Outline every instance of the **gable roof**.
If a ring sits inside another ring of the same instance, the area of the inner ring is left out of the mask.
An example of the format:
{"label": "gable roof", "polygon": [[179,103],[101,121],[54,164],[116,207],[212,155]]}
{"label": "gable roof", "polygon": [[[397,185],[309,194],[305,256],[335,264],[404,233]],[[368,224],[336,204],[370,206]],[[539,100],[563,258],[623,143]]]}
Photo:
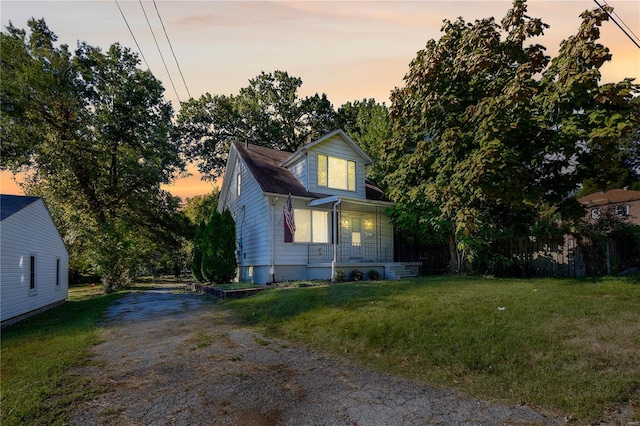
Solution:
{"label": "gable roof", "polygon": [[[294,154],[284,151],[280,151],[256,145],[250,144],[246,145],[240,142],[232,143],[253,176],[260,186],[263,192],[267,193],[297,196],[317,199],[326,197],[326,194],[321,194],[309,192],[304,187],[283,164]],[[382,190],[373,185],[366,183],[366,199],[371,200],[386,201]]]}
{"label": "gable roof", "polygon": [[361,157],[365,160],[365,165],[371,164],[373,161],[370,156],[363,151],[343,130],[339,129],[325,135],[318,139],[305,145],[300,148],[282,163],[286,167],[302,156],[311,148],[326,141],[331,138],[337,135],[341,136],[344,141]]}
{"label": "gable roof", "polygon": [[21,210],[40,199],[39,197],[12,195],[0,194],[0,221],[4,220],[12,215],[17,212]]}
{"label": "gable roof", "polygon": [[615,204],[632,201],[640,201],[640,191],[627,190],[623,189],[614,189],[608,191],[598,192],[579,198],[578,201],[582,204],[588,206],[602,206],[611,204]]}

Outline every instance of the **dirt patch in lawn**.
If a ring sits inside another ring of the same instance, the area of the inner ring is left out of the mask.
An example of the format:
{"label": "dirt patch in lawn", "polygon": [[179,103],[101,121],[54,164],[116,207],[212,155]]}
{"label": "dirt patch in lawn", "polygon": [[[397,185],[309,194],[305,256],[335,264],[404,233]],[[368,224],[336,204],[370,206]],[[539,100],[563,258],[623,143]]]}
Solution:
{"label": "dirt patch in lawn", "polygon": [[434,388],[364,369],[338,357],[306,350],[286,342],[266,337],[235,322],[230,314],[203,296],[187,292],[174,283],[155,288],[128,294],[109,309],[104,331],[104,342],[95,347],[91,365],[75,371],[103,386],[107,390],[94,400],[79,404],[72,412],[72,425],[390,425],[459,424],[560,424],[561,420],[549,418],[527,406],[507,407],[464,397],[452,391]]}

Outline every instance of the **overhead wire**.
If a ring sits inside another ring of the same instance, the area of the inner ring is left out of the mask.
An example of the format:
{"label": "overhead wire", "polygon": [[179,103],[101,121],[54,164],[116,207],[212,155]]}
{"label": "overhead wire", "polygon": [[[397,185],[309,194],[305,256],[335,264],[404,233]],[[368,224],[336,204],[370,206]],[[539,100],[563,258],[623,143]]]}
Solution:
{"label": "overhead wire", "polygon": [[622,23],[627,30],[627,31],[633,35],[636,40],[640,41],[640,39],[633,31],[624,21],[616,12],[614,8],[608,4],[606,0],[603,0],[604,4],[605,4],[613,9],[612,12]]}
{"label": "overhead wire", "polygon": [[153,3],[160,21],[168,43],[178,69],[189,98],[192,98],[186,82],[178,61],[171,43],[163,21],[162,19],[155,0],[153,0]]}
{"label": "overhead wire", "polygon": [[145,57],[139,44],[126,18],[123,11],[120,6],[118,0],[114,0],[118,8],[133,39],[138,49],[138,50],[146,65],[149,70],[151,69]]}
{"label": "overhead wire", "polygon": [[142,9],[150,30],[153,36],[154,41],[156,45],[162,61],[170,81],[179,103],[181,103],[181,101],[175,86],[172,78],[161,50],[156,38],[155,34],[149,20],[143,5],[142,0],[139,0]]}
{"label": "overhead wire", "polygon": [[[603,7],[598,1],[599,0],[594,0],[594,1],[609,17],[620,29],[631,41],[633,43],[640,49],[640,43],[633,38],[631,36],[617,21],[608,10]],[[610,7],[612,7],[610,5],[606,4],[606,0],[603,0],[606,5]],[[620,19],[623,23],[622,19]],[[617,13],[616,16],[618,16]]]}

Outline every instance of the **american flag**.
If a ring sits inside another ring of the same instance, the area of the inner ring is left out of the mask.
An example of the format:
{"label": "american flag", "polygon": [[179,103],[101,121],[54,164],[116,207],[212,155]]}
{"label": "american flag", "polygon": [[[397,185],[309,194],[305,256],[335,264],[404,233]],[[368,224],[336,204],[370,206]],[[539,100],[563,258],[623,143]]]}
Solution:
{"label": "american flag", "polygon": [[285,223],[292,235],[295,230],[295,225],[293,212],[290,195],[289,195],[283,209]]}

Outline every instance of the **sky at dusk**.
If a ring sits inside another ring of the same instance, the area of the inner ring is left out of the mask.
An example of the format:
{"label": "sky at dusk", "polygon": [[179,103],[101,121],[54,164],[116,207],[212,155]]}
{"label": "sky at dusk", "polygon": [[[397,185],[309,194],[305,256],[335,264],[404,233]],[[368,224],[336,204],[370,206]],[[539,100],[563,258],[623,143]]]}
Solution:
{"label": "sky at dusk", "polygon": [[[370,98],[389,104],[390,90],[403,85],[403,79],[415,54],[431,39],[439,39],[443,19],[455,19],[460,16],[467,21],[493,16],[499,22],[511,5],[510,1],[221,1],[142,1],[142,7],[138,0],[98,1],[11,1],[1,0],[0,15],[3,28],[11,21],[17,28],[26,28],[28,18],[43,18],[61,42],[73,48],[79,40],[106,49],[116,41],[140,53],[117,5],[119,5],[151,70],[164,84],[166,97],[177,109],[181,101],[207,93],[228,95],[235,94],[259,73],[282,70],[302,79],[301,97],[325,92],[336,109],[346,102]],[[574,34],[580,23],[579,13],[598,6],[591,0],[548,1],[528,0],[529,16],[538,17],[551,26],[540,39],[532,41],[547,46],[547,53],[554,57],[562,40]],[[602,67],[603,83],[619,81],[626,77],[640,78],[640,51],[611,20],[603,25],[601,43],[610,48],[614,60]],[[636,35],[640,36],[640,2],[633,0],[607,0],[616,13]],[[167,190],[183,198],[210,192],[214,185],[195,176],[179,180]],[[1,193],[21,193],[8,172],[1,172]],[[159,12],[186,83],[182,80],[159,18]],[[145,11],[168,69],[167,73],[145,15]]]}

